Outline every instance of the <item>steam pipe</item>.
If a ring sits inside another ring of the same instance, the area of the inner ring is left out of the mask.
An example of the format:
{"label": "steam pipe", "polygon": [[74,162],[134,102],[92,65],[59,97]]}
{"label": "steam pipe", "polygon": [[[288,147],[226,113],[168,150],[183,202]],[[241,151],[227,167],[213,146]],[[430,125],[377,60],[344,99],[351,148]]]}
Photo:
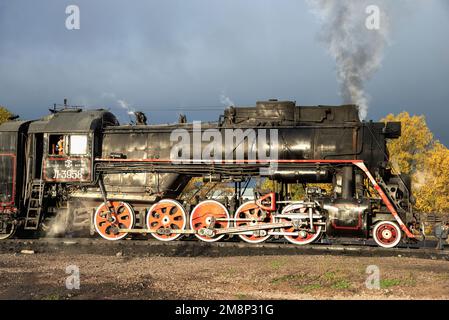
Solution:
{"label": "steam pipe", "polygon": [[342,198],[345,199],[352,199],[354,195],[354,171],[352,166],[344,166],[342,170]]}

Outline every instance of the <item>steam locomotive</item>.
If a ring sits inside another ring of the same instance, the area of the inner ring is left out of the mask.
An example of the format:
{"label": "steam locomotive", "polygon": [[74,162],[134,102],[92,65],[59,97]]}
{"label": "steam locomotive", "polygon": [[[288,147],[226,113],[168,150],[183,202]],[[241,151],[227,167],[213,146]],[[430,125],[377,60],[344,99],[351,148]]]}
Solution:
{"label": "steam locomotive", "polygon": [[[295,102],[271,100],[257,102],[255,107],[228,107],[216,122],[188,123],[183,115],[176,124],[147,125],[145,114],[137,113],[137,122],[121,126],[113,113],[103,109],[91,110],[66,106],[54,110],[47,116],[35,121],[9,121],[0,125],[0,239],[28,233],[40,235],[59,226],[66,230],[88,229],[92,235],[96,233],[108,240],[119,240],[125,237],[151,235],[160,241],[170,241],[186,237],[196,237],[202,241],[211,242],[235,237],[250,243],[260,243],[271,238],[284,239],[294,244],[303,245],[318,241],[322,238],[348,237],[362,239],[373,239],[380,246],[389,248],[397,245],[402,240],[413,241],[416,237],[417,218],[413,212],[409,177],[394,174],[388,166],[387,140],[398,138],[401,133],[400,122],[361,122],[355,105],[329,106],[297,106]],[[224,184],[232,187],[233,192],[226,197],[214,197],[211,189]],[[194,179],[204,181],[193,196],[186,196],[188,187]],[[306,190],[302,199],[294,199],[292,190],[299,185]],[[265,179],[273,181],[273,190],[261,190],[259,182]],[[254,199],[244,199],[245,189],[254,185]]]}

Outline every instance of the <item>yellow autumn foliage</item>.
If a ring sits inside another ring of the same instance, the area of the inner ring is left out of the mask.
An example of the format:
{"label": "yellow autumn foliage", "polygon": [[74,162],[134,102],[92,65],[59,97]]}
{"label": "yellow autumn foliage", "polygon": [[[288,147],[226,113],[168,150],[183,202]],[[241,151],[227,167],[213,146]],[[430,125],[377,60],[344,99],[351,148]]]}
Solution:
{"label": "yellow autumn foliage", "polygon": [[382,121],[386,122],[393,121],[400,121],[402,125],[401,130],[401,138],[390,140],[388,144],[388,148],[390,156],[390,161],[394,169],[399,170],[401,173],[408,174],[414,173],[418,166],[420,164],[424,161],[427,152],[432,149],[434,142],[432,133],[427,126],[424,116],[410,116],[407,112],[403,112],[395,116],[392,114],[387,115]]}
{"label": "yellow autumn foliage", "polygon": [[426,156],[419,170],[415,173],[415,186],[414,190],[416,201],[416,208],[420,211],[424,212],[449,213],[449,149],[437,141],[433,149],[426,153]]}
{"label": "yellow autumn foliage", "polygon": [[[290,184],[290,190],[292,198],[291,200],[300,200],[304,199],[305,195],[305,191],[302,184]],[[278,182],[269,179],[265,179],[261,186],[261,190],[264,192],[270,192],[276,190],[274,189],[280,190],[282,185]],[[307,183],[305,187],[319,187],[324,190],[327,194],[331,194],[333,189],[332,184],[326,183]]]}
{"label": "yellow autumn foliage", "polygon": [[7,109],[1,106],[0,107],[0,124],[7,121],[9,117],[13,116],[12,115]]}
{"label": "yellow autumn foliage", "polygon": [[445,213],[449,212],[449,149],[434,138],[432,133],[427,126],[424,116],[410,116],[407,112],[403,112],[397,115],[390,114],[381,121],[400,121],[402,124],[402,133],[399,139],[389,140],[388,147],[390,155],[390,164],[397,173],[412,174],[412,191],[416,200],[415,209],[420,212],[426,212]]}

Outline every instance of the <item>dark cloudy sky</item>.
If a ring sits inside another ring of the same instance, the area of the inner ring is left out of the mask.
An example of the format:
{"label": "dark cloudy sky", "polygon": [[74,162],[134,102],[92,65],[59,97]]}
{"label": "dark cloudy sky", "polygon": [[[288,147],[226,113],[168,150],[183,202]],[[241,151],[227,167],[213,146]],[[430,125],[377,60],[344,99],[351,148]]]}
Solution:
{"label": "dark cloudy sky", "polygon": [[[272,98],[296,100],[299,105],[341,104],[335,73],[335,63],[318,38],[320,25],[304,0],[134,0],[130,1],[92,0],[79,1],[49,0],[0,0],[0,103],[25,118],[41,117],[53,103],[69,98],[70,104],[107,107],[118,114],[123,121],[127,120],[126,111],[120,107],[120,99],[136,109],[145,111],[152,122],[167,122],[175,120],[179,112],[186,112],[189,120],[215,120],[222,106],[220,96],[227,96],[238,105],[253,105],[256,100]],[[387,10],[391,20],[390,45],[386,48],[382,67],[367,84],[366,90],[371,98],[368,119],[376,120],[390,112],[396,113],[406,110],[414,114],[424,114],[436,136],[449,146],[448,115],[449,111],[449,0],[396,0],[380,8]],[[65,7],[71,4],[79,5],[81,13],[81,29],[69,31],[65,27]]]}

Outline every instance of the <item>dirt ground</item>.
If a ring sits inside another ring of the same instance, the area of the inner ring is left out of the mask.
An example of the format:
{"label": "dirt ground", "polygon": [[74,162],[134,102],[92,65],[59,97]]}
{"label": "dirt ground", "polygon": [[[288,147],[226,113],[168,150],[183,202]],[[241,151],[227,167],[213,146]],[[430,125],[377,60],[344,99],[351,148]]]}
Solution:
{"label": "dirt ground", "polygon": [[[118,254],[114,256],[105,256],[89,254],[48,254],[44,253],[28,254],[0,254],[0,299],[7,299],[143,299],[449,299],[449,262],[397,257],[355,257],[327,255],[224,257],[219,258],[203,257],[129,257]],[[368,276],[365,269],[370,265],[377,265],[380,271],[380,289],[367,289],[365,283]],[[80,289],[66,289],[66,278],[71,275],[66,273],[66,268],[71,265],[78,266],[80,274]]]}

